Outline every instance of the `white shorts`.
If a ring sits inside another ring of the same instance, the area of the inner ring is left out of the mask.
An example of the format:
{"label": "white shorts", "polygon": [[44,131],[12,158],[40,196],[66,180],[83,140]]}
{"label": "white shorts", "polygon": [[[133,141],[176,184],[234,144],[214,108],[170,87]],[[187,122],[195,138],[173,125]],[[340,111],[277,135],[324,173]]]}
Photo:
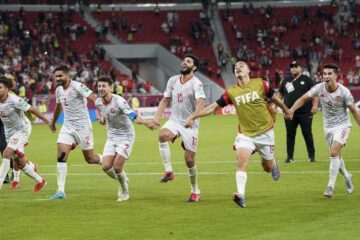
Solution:
{"label": "white shorts", "polygon": [[196,153],[198,142],[198,128],[186,128],[182,125],[174,121],[170,120],[169,120],[163,125],[162,129],[166,128],[170,130],[174,135],[179,136],[182,138],[183,144],[183,148],[192,152]]}
{"label": "white shorts", "polygon": [[24,156],[25,153],[24,148],[28,143],[28,140],[31,132],[31,128],[30,131],[19,131],[14,134],[11,136],[10,137],[7,143],[7,148],[10,148],[15,150],[16,154],[20,157]]}
{"label": "white shorts", "polygon": [[103,152],[103,156],[114,156],[117,154],[122,156],[126,159],[129,159],[132,149],[134,142],[134,138],[131,139],[127,138],[123,137],[125,138],[109,139],[107,139]]}
{"label": "white shorts", "polygon": [[333,142],[336,141],[343,145],[347,144],[346,143],[346,141],[350,133],[350,127],[342,127],[340,126],[336,128],[330,128],[324,129],[325,137],[327,141],[329,148],[331,148]]}
{"label": "white shorts", "polygon": [[80,146],[82,150],[86,150],[93,149],[94,144],[93,137],[92,129],[91,128],[87,129],[71,129],[64,127],[62,127],[58,137],[57,143],[67,144],[68,145],[75,145],[73,144],[80,145]]}
{"label": "white shorts", "polygon": [[275,144],[274,130],[272,129],[264,133],[254,137],[250,137],[246,136],[243,134],[239,133],[236,138],[234,144],[234,146],[236,150],[240,148],[245,148],[253,152],[253,153],[257,151],[258,151],[261,157],[266,160],[273,160],[274,158],[274,142]]}

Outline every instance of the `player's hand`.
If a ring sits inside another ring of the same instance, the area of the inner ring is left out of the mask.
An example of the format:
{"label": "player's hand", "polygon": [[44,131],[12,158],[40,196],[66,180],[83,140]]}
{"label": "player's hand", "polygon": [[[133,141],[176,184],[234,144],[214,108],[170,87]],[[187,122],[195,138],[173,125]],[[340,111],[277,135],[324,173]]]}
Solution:
{"label": "player's hand", "polygon": [[317,113],[318,111],[318,107],[317,106],[313,106],[311,110],[311,112],[313,115]]}
{"label": "player's hand", "polygon": [[187,118],[185,123],[185,127],[188,128],[192,128],[192,127],[194,123],[194,120],[191,116]]}
{"label": "player's hand", "polygon": [[147,123],[146,124],[144,123],[148,128],[152,130],[157,129],[160,125],[158,121],[154,119],[150,119],[146,120]]}
{"label": "player's hand", "polygon": [[292,120],[293,119],[294,111],[290,109],[284,112],[284,118],[287,120]]}
{"label": "player's hand", "polygon": [[106,121],[104,117],[100,117],[99,123],[102,125],[105,125],[106,123]]}
{"label": "player's hand", "polygon": [[56,132],[56,125],[51,123],[48,124],[48,125],[51,131],[54,133]]}

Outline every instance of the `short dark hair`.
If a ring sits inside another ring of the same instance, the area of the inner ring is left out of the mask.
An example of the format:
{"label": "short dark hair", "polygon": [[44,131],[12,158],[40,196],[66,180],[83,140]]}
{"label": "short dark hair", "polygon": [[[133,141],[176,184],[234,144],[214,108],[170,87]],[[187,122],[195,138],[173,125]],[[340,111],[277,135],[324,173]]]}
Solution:
{"label": "short dark hair", "polygon": [[54,73],[57,71],[63,71],[65,73],[69,73],[69,68],[65,65],[61,65],[57,67],[56,67],[53,72]]}
{"label": "short dark hair", "polygon": [[196,70],[193,72],[196,72],[198,70],[199,66],[199,59],[195,56],[192,54],[188,54],[184,56],[184,59],[188,57],[192,59],[194,64],[195,67],[196,65]]}
{"label": "short dark hair", "polygon": [[111,78],[108,76],[101,76],[98,78],[98,82],[106,82],[110,85],[108,86],[111,86],[113,82]]}
{"label": "short dark hair", "polygon": [[0,84],[2,84],[7,88],[9,89],[10,88],[10,84],[8,79],[3,75],[4,76],[0,76]]}
{"label": "short dark hair", "polygon": [[339,66],[333,63],[327,63],[329,64],[325,64],[323,67],[323,69],[334,69],[332,70],[336,73],[334,74],[339,74],[340,70]]}

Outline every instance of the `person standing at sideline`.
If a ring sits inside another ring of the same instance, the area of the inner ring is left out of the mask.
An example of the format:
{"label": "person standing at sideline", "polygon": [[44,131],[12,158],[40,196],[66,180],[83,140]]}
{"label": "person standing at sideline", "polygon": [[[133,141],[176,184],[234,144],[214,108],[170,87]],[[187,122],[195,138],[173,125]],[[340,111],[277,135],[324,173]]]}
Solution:
{"label": "person standing at sideline", "polygon": [[[287,157],[284,163],[289,163],[294,162],[294,150],[297,128],[300,125],[303,136],[306,144],[309,160],[311,162],[315,162],[315,150],[313,137],[312,132],[312,124],[313,116],[317,111],[318,98],[315,98],[313,102],[309,101],[296,111],[292,120],[285,119],[286,132],[287,146]],[[291,75],[283,80],[280,86],[278,96],[282,98],[285,104],[290,109],[297,99],[298,99],[302,96],[314,86],[314,81],[310,78],[302,74],[302,68],[297,61],[293,61],[290,65],[290,69]]]}

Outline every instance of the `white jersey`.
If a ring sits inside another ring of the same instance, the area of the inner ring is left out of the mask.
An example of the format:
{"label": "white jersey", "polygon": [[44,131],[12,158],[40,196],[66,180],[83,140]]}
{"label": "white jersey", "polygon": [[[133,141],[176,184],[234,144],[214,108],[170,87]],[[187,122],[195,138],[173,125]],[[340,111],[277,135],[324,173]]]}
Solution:
{"label": "white jersey", "polygon": [[[164,93],[164,96],[172,99],[172,103],[170,119],[184,126],[186,119],[194,113],[196,108],[196,100],[201,98],[205,99],[206,97],[203,88],[202,82],[194,75],[191,79],[184,83],[181,82],[181,75],[177,75],[170,78],[167,84],[166,89]],[[194,127],[198,127],[199,123],[199,119],[195,119]]]}
{"label": "white jersey", "polygon": [[331,92],[328,91],[325,86],[325,82],[316,85],[312,88],[307,93],[309,97],[314,97],[318,96],[319,97],[322,110],[324,117],[324,128],[332,128],[341,126],[342,127],[351,127],[351,122],[347,112],[347,106],[353,104],[354,100],[352,95],[349,89],[338,83],[335,91]]}
{"label": "white jersey", "polygon": [[135,136],[134,129],[130,119],[129,119],[128,115],[134,111],[130,107],[125,99],[118,95],[112,94],[110,102],[105,105],[100,97],[95,102],[95,107],[99,110],[106,120],[107,134],[108,139],[127,136],[127,137],[132,138]]}
{"label": "white jersey", "polygon": [[91,128],[91,123],[88,111],[87,104],[87,97],[93,92],[81,83],[75,81],[71,81],[67,89],[64,90],[63,86],[57,87],[56,92],[56,104],[61,103],[64,113],[64,122],[63,126],[71,129],[86,128]]}
{"label": "white jersey", "polygon": [[27,131],[25,132],[31,131],[31,124],[27,117],[25,116],[24,112],[28,111],[31,106],[23,99],[15,95],[9,94],[4,102],[0,102],[0,117],[4,125],[5,133],[7,139],[14,134],[19,131]]}

